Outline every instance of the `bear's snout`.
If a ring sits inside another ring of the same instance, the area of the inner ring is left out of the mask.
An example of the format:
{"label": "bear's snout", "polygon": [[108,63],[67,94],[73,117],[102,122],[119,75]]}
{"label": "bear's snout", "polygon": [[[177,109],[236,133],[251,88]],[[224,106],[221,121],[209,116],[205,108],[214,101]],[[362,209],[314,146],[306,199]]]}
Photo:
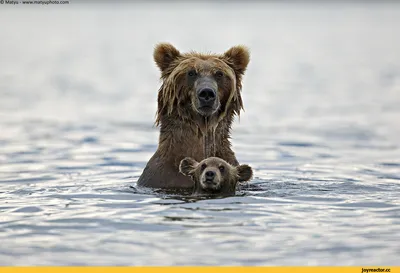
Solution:
{"label": "bear's snout", "polygon": [[200,180],[200,184],[202,189],[206,191],[217,191],[221,186],[221,180],[222,178],[216,169],[212,168],[206,168],[202,173]]}
{"label": "bear's snout", "polygon": [[196,109],[201,115],[206,116],[210,116],[218,110],[219,106],[219,100],[217,91],[218,89],[218,85],[216,81],[212,78],[208,76],[204,76],[199,78],[195,83],[196,97]]}
{"label": "bear's snout", "polygon": [[204,106],[212,107],[216,99],[216,92],[211,88],[206,87],[201,89],[200,89],[198,93],[198,98],[200,102],[200,107],[206,107]]}
{"label": "bear's snout", "polygon": [[207,171],[205,174],[206,182],[211,181],[209,182],[213,182],[213,180],[216,175],[217,174],[213,171]]}

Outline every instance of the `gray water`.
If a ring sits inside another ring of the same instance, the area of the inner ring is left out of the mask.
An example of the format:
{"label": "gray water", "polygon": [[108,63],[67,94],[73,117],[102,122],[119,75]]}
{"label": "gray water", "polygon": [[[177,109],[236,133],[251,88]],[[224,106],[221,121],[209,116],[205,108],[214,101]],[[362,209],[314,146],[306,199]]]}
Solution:
{"label": "gray water", "polygon": [[[378,4],[348,3],[279,3],[230,4],[226,2],[187,5],[183,2],[139,4],[72,3],[67,6],[0,6],[0,265],[399,265],[400,243],[400,5],[390,2]],[[191,50],[221,52],[238,43],[250,46],[252,57],[243,84],[244,113],[234,123],[232,144],[239,161],[253,166],[255,177],[251,183],[234,197],[203,200],[196,200],[139,189],[135,184],[145,165],[157,147],[158,131],[154,126],[159,73],[152,59],[153,46],[159,41],[168,41],[184,52]]]}

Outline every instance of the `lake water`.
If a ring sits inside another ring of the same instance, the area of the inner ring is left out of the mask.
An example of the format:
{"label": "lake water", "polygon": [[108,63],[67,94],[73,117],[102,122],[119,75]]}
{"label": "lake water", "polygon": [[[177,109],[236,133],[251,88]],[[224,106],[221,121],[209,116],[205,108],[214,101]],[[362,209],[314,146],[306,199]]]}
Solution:
{"label": "lake water", "polygon": [[[367,3],[272,2],[247,4],[220,2],[188,5],[184,2],[136,4],[76,3],[47,6],[0,5],[0,265],[400,265],[400,5],[393,2]],[[194,200],[135,188],[135,184],[145,165],[157,147],[158,131],[154,126],[157,90],[160,85],[159,72],[152,59],[153,46],[160,41],[170,42],[183,52],[193,50],[221,53],[236,44],[245,44],[251,48],[251,60],[243,84],[245,111],[234,123],[232,144],[239,161],[253,166],[255,177],[249,186],[234,197],[218,199]]]}

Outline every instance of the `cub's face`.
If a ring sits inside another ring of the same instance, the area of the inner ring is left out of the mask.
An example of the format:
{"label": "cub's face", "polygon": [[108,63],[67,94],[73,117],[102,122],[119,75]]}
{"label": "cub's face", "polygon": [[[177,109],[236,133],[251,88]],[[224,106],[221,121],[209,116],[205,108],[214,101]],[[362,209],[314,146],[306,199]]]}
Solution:
{"label": "cub's face", "polygon": [[213,194],[217,193],[224,194],[234,194],[236,189],[237,181],[247,181],[251,179],[252,175],[252,170],[250,166],[246,165],[242,165],[234,167],[229,164],[221,158],[212,157],[205,159],[199,163],[194,160],[194,159],[187,157],[180,162],[180,172],[186,175],[191,176],[195,183],[195,193],[209,193]]}

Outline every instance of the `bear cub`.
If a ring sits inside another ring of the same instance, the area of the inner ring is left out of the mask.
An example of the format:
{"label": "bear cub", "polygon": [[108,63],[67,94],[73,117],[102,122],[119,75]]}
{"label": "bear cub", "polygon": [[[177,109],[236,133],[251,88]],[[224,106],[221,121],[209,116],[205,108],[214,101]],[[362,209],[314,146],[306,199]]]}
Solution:
{"label": "bear cub", "polygon": [[188,157],[182,159],[179,166],[179,171],[183,174],[191,177],[195,184],[194,187],[194,194],[201,195],[235,195],[236,187],[237,183],[240,182],[248,181],[252,178],[253,172],[251,167],[247,165],[241,165],[234,167],[221,158],[215,157],[210,157],[198,162],[192,158]]}

